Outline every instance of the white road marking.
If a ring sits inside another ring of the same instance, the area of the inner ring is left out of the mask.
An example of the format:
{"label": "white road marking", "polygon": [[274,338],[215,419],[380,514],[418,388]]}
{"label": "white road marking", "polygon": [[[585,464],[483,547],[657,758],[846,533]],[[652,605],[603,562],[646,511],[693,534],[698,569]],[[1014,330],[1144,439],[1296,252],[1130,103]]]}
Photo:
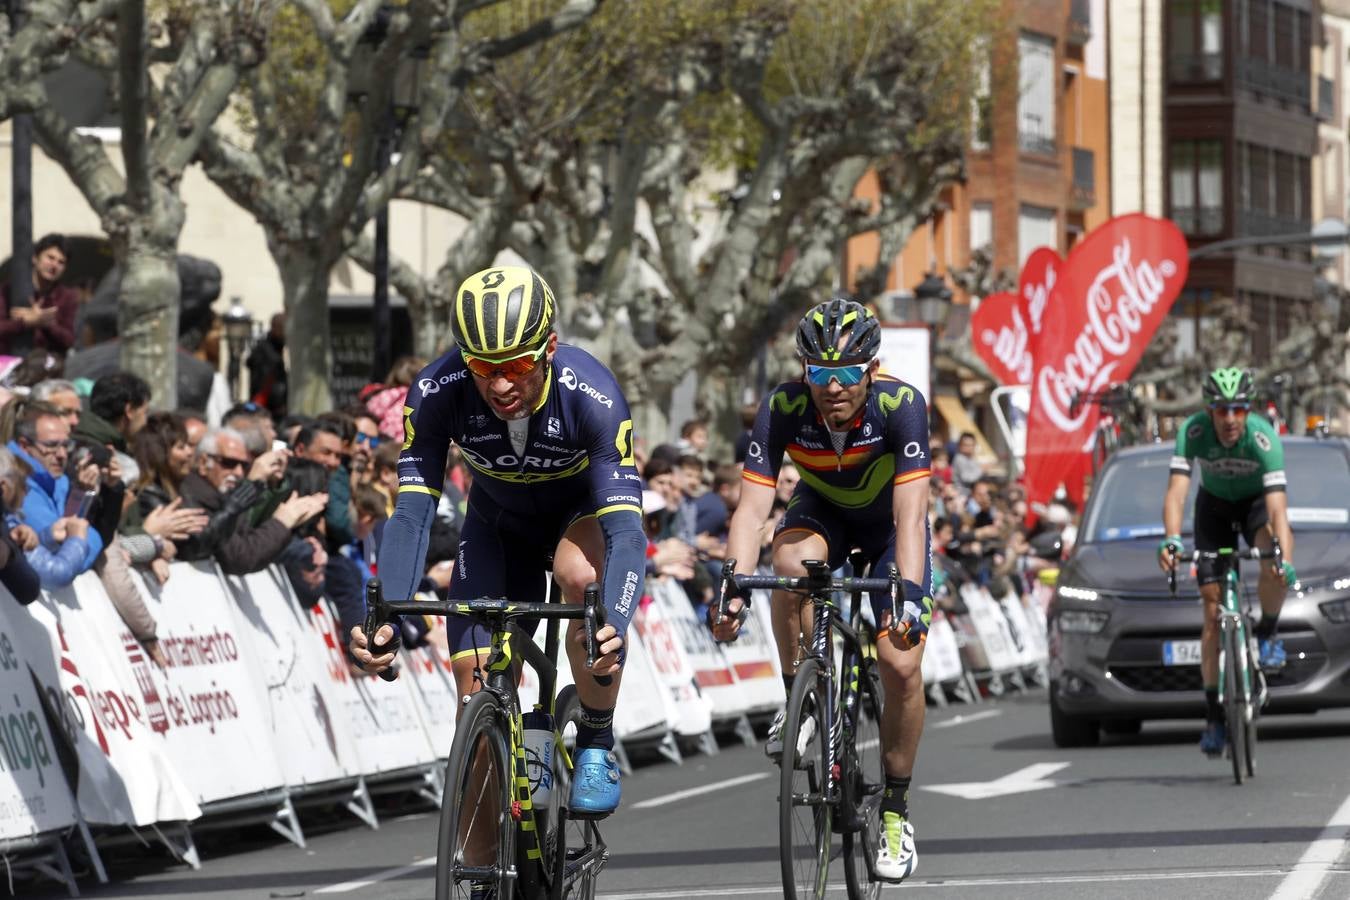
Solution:
{"label": "white road marking", "polygon": [[991,709],[964,715],[957,715],[950,719],[928,726],[934,729],[955,727],[955,726],[979,720],[996,717],[1002,714],[1002,710]]}
{"label": "white road marking", "polygon": [[1272,895],[1270,900],[1303,900],[1314,896],[1346,848],[1350,835],[1350,796],[1347,796],[1320,833]]}
{"label": "white road marking", "polygon": [[664,805],[692,797],[752,782],[769,777],[773,773],[767,772],[758,772],[721,781],[660,796],[632,804],[631,809],[645,809]]}
{"label": "white road marking", "polygon": [[419,860],[410,865],[403,866],[374,873],[363,878],[317,889],[315,894],[338,893],[345,893],[365,888],[377,883],[393,879],[412,872],[434,865],[436,861],[435,857]]}
{"label": "white road marking", "polygon": [[[947,879],[927,881],[912,880],[900,885],[883,885],[886,891],[928,888],[1020,886],[1133,882],[1260,877],[1271,877],[1285,874],[1285,869],[1271,869],[1228,871],[1221,870],[1165,873],[1147,872],[1097,875],[1093,874],[994,879]],[[600,893],[601,900],[675,900],[694,897],[732,897],[782,894],[781,886],[751,887],[663,890],[623,893]],[[827,889],[830,894],[846,894],[846,887],[842,884],[830,884]]]}
{"label": "white road marking", "polygon": [[1036,763],[991,781],[928,785],[921,786],[926,790],[972,800],[989,798],[1047,789],[1059,786],[1061,782],[1049,780],[1048,776],[1069,766],[1068,762]]}

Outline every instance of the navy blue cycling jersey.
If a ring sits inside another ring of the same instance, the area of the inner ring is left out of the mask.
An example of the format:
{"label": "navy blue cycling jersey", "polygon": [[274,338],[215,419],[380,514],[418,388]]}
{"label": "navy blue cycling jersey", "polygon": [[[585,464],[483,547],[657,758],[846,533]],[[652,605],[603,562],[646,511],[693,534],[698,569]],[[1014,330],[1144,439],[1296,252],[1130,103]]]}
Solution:
{"label": "navy blue cycling jersey", "polygon": [[[426,549],[427,508],[433,512],[440,496],[450,443],[455,443],[475,476],[469,502],[481,515],[496,519],[504,515],[516,523],[552,521],[560,509],[575,509],[597,517],[607,542],[601,594],[611,620],[622,634],[642,592],[646,543],[641,524],[641,483],[634,463],[632,422],[627,404],[611,372],[582,349],[559,343],[538,405],[530,415],[523,451],[516,451],[506,422],[497,417],[477,389],[459,351],[454,349],[425,368],[409,391],[404,411],[405,443],[398,463],[399,495],[394,517],[386,529],[381,555],[381,572],[389,598],[411,597],[420,580]],[[473,546],[461,545],[460,566],[511,567],[510,546],[503,548],[508,559],[475,558]],[[557,533],[537,536],[556,543]]]}

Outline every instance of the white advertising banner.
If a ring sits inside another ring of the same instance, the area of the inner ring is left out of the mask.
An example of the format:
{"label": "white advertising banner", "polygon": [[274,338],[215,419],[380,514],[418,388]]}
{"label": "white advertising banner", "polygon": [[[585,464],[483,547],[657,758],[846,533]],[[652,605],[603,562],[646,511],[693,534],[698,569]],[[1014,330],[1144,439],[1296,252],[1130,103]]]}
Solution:
{"label": "white advertising banner", "polygon": [[262,694],[264,717],[285,783],[295,788],[359,775],[360,763],[347,721],[338,715],[327,687],[328,656],[324,653],[323,637],[311,623],[309,613],[301,609],[284,572],[276,566],[242,577],[224,576],[233,597],[237,631],[247,644]]}
{"label": "white advertising banner", "polygon": [[36,681],[9,621],[9,617],[28,617],[27,612],[4,590],[0,588],[0,840],[29,836],[67,827],[76,822],[75,805],[39,697]]}
{"label": "white advertising banner", "polygon": [[[433,748],[422,722],[419,695],[412,678],[400,677],[392,682],[354,672],[346,657],[347,638],[341,632],[340,621],[325,599],[310,610],[310,618],[329,660],[325,667],[326,687],[335,715],[348,724],[355,744],[362,774],[368,775],[409,768],[427,763],[448,752],[448,748]],[[406,653],[400,656],[399,665],[407,667]]]}
{"label": "white advertising banner", "polygon": [[448,653],[438,646],[428,644],[422,647],[402,653],[403,677],[410,677],[419,697],[418,709],[431,746],[438,757],[448,757],[453,739],[456,720],[460,704]]}
{"label": "white advertising banner", "polygon": [[956,636],[944,613],[940,610],[934,610],[925,646],[922,667],[923,680],[927,683],[939,683],[961,678],[964,671],[961,661],[959,647]]}
{"label": "white advertising banner", "polygon": [[[662,604],[654,600],[640,610],[633,620],[632,626],[638,633],[675,712],[670,725],[676,733],[683,735],[697,735],[705,733],[712,727],[712,702],[700,692],[695,681],[694,668],[684,652],[677,627],[665,613]],[[649,579],[648,584],[654,586],[655,582]]]}
{"label": "white advertising banner", "polygon": [[194,792],[167,756],[166,735],[172,727],[171,717],[150,673],[151,664],[112,606],[96,574],[89,572],[78,577],[72,586],[43,594],[38,600],[8,619],[15,645],[24,647],[34,682],[40,687],[54,737],[72,748],[79,765],[67,771],[81,814],[92,824],[144,826],[158,822],[196,819],[201,815]]}
{"label": "white advertising banner", "polygon": [[736,717],[748,710],[747,698],[743,696],[735,674],[704,623],[700,621],[688,597],[678,583],[669,579],[654,579],[648,582],[648,592],[653,599],[651,606],[660,606],[664,617],[675,633],[685,656],[693,670],[694,679],[700,693],[712,703],[712,716],[717,719]]}
{"label": "white advertising banner", "polygon": [[969,612],[969,616],[986,654],[990,669],[994,671],[1005,671],[1018,668],[1021,662],[1004,614],[985,589],[972,583],[967,583],[961,587],[961,597]]}
{"label": "white advertising banner", "polygon": [[931,405],[932,400],[929,392],[930,378],[930,353],[931,335],[928,329],[922,326],[886,326],[881,329],[881,344],[878,353],[882,372],[905,381],[917,388]]}
{"label": "white advertising banner", "polygon": [[130,665],[119,673],[141,691],[152,729],[163,737],[164,751],[202,804],[280,788],[287,783],[278,760],[278,746],[273,742],[272,712],[257,676],[261,663],[253,652],[252,635],[257,623],[237,622],[236,601],[213,563],[176,563],[162,591],[157,582],[140,580],[147,607],[158,623],[157,634],[167,662],[166,670],[142,662],[133,674]]}
{"label": "white advertising banner", "polygon": [[752,612],[743,624],[736,641],[725,644],[715,644],[729,665],[737,681],[739,691],[747,712],[775,710],[785,701],[780,662],[770,620],[767,616],[753,614],[758,606],[761,613],[767,613],[771,605],[771,591],[764,590],[752,592],[751,605]]}

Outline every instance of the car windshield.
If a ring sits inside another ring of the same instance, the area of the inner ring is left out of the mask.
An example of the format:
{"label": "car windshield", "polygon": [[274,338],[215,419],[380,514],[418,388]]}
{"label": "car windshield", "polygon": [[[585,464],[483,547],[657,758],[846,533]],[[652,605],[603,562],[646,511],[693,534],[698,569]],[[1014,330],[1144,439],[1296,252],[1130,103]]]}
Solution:
{"label": "car windshield", "polygon": [[[1088,542],[1128,540],[1165,534],[1161,519],[1162,502],[1168,480],[1171,449],[1159,447],[1156,452],[1120,457],[1109,466],[1095,492],[1084,530]],[[1294,442],[1284,443],[1290,524],[1297,531],[1320,529],[1350,530],[1350,468],[1340,443]],[[1186,503],[1183,534],[1192,534],[1194,501],[1199,482],[1198,472],[1193,472],[1190,494]]]}

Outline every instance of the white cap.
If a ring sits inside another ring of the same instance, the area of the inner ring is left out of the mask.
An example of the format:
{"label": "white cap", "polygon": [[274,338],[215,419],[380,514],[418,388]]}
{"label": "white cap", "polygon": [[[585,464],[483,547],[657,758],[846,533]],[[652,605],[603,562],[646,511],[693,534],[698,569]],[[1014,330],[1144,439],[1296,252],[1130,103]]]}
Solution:
{"label": "white cap", "polygon": [[642,495],[642,502],[644,515],[654,513],[665,509],[667,505],[663,495],[656,491],[650,490],[643,490]]}

